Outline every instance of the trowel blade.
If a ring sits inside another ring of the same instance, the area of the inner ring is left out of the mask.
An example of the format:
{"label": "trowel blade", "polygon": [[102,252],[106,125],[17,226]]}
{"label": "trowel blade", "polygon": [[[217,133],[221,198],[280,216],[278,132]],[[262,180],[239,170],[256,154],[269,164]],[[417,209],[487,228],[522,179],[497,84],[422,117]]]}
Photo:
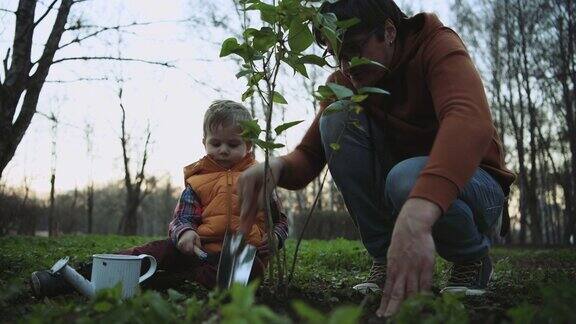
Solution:
{"label": "trowel blade", "polygon": [[232,237],[231,233],[227,231],[225,235],[221,252],[218,264],[217,277],[217,287],[221,289],[226,289],[230,286],[232,271],[233,263],[233,254],[231,250],[231,241]]}
{"label": "trowel blade", "polygon": [[256,254],[256,248],[251,245],[245,244],[242,234],[236,233],[231,235],[226,235],[223,245],[218,268],[217,283],[219,288],[224,289],[229,289],[234,282],[242,285],[246,285],[249,279],[251,271]]}
{"label": "trowel blade", "polygon": [[257,249],[253,245],[246,244],[240,249],[238,254],[234,261],[233,265],[232,276],[232,283],[240,284],[241,285],[245,285],[248,283],[255,258]]}

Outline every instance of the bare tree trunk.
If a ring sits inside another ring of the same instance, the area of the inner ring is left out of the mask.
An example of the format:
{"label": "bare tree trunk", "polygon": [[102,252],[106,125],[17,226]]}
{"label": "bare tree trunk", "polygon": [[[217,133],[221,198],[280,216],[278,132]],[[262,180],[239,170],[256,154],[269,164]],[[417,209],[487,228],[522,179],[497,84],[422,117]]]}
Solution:
{"label": "bare tree trunk", "polygon": [[121,223],[121,233],[124,235],[137,235],[138,231],[138,209],[140,205],[141,201],[138,200],[136,196],[127,195],[126,204],[124,215],[122,219],[123,223]]}
{"label": "bare tree trunk", "polygon": [[[525,8],[527,7],[523,0],[517,0],[517,16],[520,38],[520,56],[519,60],[520,72],[518,75],[518,86],[523,85],[527,108],[529,116],[529,125],[528,132],[530,136],[530,150],[529,154],[530,162],[530,166],[529,177],[525,178],[525,187],[527,191],[527,204],[530,220],[531,242],[535,244],[542,244],[542,233],[541,216],[538,212],[538,196],[536,191],[538,186],[537,177],[537,166],[536,159],[537,155],[536,130],[536,125],[537,121],[536,110],[532,101],[532,91],[530,83],[530,78],[527,43],[527,33],[529,33],[526,26]],[[519,87],[518,92],[521,109],[523,109],[522,99],[523,95]]]}
{"label": "bare tree trunk", "polygon": [[92,235],[93,231],[93,221],[94,199],[94,184],[91,182],[88,186],[86,196],[86,202],[87,224],[87,233]]}
{"label": "bare tree trunk", "polygon": [[[10,68],[7,68],[8,57],[5,61],[5,82],[0,85],[0,179],[4,169],[13,156],[31,122],[32,118],[35,113],[40,93],[53,62],[54,55],[59,48],[60,39],[65,30],[65,26],[73,0],[62,0],[58,9],[56,18],[40,59],[36,63],[31,62],[32,43],[34,31],[37,25],[53,7],[56,1],[51,4],[44,15],[34,22],[37,0],[20,0],[16,14],[16,25],[12,49],[12,58]],[[16,116],[17,108],[23,94],[23,98],[18,115]],[[34,66],[38,67],[31,73]]]}
{"label": "bare tree trunk", "polygon": [[[126,112],[122,100],[122,88],[120,88],[118,95],[120,102],[120,106],[122,114],[121,119],[121,135],[120,139],[123,155],[124,175],[124,181],[126,192],[126,202],[123,216],[118,227],[118,232],[127,235],[135,235],[138,231],[138,210],[141,203],[150,192],[145,183],[146,181],[145,168],[148,160],[149,148],[151,137],[151,131],[148,125],[145,136],[146,136],[142,157],[135,179],[132,179],[131,172],[130,159],[128,150],[130,138],[126,130]],[[143,191],[143,184],[145,187]]]}
{"label": "bare tree trunk", "polygon": [[69,233],[72,233],[78,230],[77,228],[78,218],[81,215],[78,215],[76,208],[79,196],[79,192],[77,187],[75,187],[73,195],[73,199],[71,203],[70,208],[69,210],[72,215],[71,216],[71,222],[70,226],[68,230]]}
{"label": "bare tree trunk", "polygon": [[33,215],[26,214],[26,205],[28,200],[30,188],[27,177],[24,181],[24,189],[25,191],[23,199],[19,209],[20,220],[19,225],[17,232],[18,235],[34,235],[35,231],[36,223]]}
{"label": "bare tree trunk", "polygon": [[48,223],[48,227],[49,237],[57,236],[59,233],[59,226],[57,216],[55,213],[55,186],[56,176],[57,154],[56,146],[57,142],[58,130],[58,120],[53,112],[51,115],[46,117],[52,122],[51,131],[51,135],[52,139],[51,146],[51,154],[52,160],[50,184],[51,184],[50,195],[50,202]]}
{"label": "bare tree trunk", "polygon": [[48,221],[48,236],[50,237],[54,237],[58,235],[58,222],[56,218],[55,211],[55,180],[56,176],[55,173],[51,173],[50,184],[51,184],[50,195]]}

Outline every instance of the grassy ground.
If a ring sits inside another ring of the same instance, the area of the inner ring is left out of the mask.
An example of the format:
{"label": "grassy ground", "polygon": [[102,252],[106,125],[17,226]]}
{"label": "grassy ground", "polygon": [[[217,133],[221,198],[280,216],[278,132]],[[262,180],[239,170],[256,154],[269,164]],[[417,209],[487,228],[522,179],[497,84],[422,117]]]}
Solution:
{"label": "grassy ground", "polygon": [[[257,290],[253,306],[251,289],[238,289],[226,295],[212,293],[182,278],[162,283],[159,293],[151,290],[128,302],[119,302],[115,291],[106,292],[90,302],[78,294],[41,300],[33,299],[25,282],[32,271],[49,267],[58,259],[67,254],[75,262],[88,260],[91,254],[114,251],[147,242],[152,238],[107,236],[66,236],[55,240],[43,238],[21,237],[0,238],[0,322],[50,322],[57,320],[64,322],[95,320],[100,321],[177,322],[183,319],[194,322],[205,321],[224,321],[244,318],[251,322],[271,322],[306,321],[316,323],[343,323],[355,321],[359,315],[362,322],[369,321],[379,302],[378,295],[365,297],[349,289],[367,275],[370,261],[361,245],[357,242],[343,240],[303,242],[293,284],[284,294],[263,285]],[[420,296],[406,303],[396,320],[404,323],[419,322],[426,317],[431,323],[462,322],[467,320],[473,323],[528,322],[576,322],[573,308],[576,304],[576,249],[494,248],[493,255],[496,273],[488,294],[482,297],[459,299],[447,297]],[[440,288],[446,279],[448,265],[438,258],[435,276],[435,287]],[[289,242],[287,253],[290,261],[295,242]],[[362,305],[362,307],[346,308],[342,305]]]}

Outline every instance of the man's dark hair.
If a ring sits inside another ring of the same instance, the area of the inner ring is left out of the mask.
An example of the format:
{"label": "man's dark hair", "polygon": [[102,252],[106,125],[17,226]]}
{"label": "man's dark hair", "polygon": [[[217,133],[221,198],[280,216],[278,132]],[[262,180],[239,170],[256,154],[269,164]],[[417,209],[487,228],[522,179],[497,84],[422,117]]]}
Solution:
{"label": "man's dark hair", "polygon": [[[321,6],[319,10],[322,14],[331,13],[335,14],[338,20],[342,21],[354,18],[358,18],[360,22],[346,30],[345,38],[351,35],[355,35],[368,32],[381,27],[381,32],[376,34],[380,37],[383,37],[383,32],[385,23],[389,18],[396,28],[398,37],[403,37],[405,30],[405,20],[407,16],[396,4],[393,0],[342,0],[335,2],[325,1]],[[319,29],[315,28],[315,35],[316,41],[321,47],[326,45]]]}

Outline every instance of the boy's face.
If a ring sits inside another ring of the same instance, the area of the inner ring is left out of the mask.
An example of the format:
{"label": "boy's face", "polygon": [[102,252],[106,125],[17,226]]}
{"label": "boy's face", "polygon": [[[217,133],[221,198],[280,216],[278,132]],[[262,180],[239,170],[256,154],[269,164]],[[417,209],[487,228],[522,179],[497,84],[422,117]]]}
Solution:
{"label": "boy's face", "polygon": [[203,140],[207,154],[217,162],[221,166],[227,169],[231,168],[245,156],[250,148],[250,146],[240,135],[241,129],[236,125],[227,126],[219,125],[213,129],[208,131],[205,138]]}

